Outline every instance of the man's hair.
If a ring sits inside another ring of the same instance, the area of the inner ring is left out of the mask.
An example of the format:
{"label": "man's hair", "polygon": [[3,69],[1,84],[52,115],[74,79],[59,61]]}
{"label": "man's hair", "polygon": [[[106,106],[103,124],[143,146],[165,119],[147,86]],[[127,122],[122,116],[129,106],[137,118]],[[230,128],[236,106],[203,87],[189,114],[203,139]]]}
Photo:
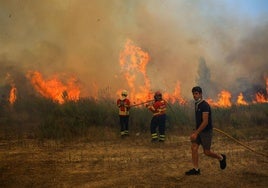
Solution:
{"label": "man's hair", "polygon": [[192,93],[196,92],[201,93],[202,93],[202,88],[198,86],[196,86],[192,88]]}

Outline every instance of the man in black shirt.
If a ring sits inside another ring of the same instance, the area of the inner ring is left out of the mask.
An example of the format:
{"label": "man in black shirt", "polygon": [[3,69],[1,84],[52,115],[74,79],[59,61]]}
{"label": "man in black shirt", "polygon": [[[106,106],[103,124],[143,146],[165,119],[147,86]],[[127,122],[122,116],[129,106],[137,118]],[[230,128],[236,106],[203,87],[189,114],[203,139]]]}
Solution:
{"label": "man in black shirt", "polygon": [[197,86],[192,88],[192,91],[193,97],[195,101],[195,109],[196,127],[195,131],[190,135],[190,139],[192,144],[191,147],[192,155],[193,169],[190,170],[184,173],[187,175],[200,175],[200,170],[198,166],[198,150],[200,145],[202,145],[204,153],[204,154],[208,156],[219,160],[221,169],[225,169],[226,167],[226,156],[223,154],[217,154],[211,151],[212,133],[213,129],[212,122],[210,105],[204,100],[202,98],[202,91],[201,87]]}

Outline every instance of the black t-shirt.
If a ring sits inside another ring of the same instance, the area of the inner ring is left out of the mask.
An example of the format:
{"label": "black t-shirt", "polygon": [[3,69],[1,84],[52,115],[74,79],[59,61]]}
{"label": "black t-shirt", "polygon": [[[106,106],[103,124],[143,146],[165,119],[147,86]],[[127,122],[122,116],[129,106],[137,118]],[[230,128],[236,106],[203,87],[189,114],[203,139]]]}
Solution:
{"label": "black t-shirt", "polygon": [[209,113],[208,118],[208,125],[202,130],[205,131],[210,130],[214,127],[212,125],[211,110],[210,105],[204,100],[201,101],[196,103],[195,105],[195,109],[196,125],[196,129],[198,129],[200,125],[201,124],[203,119],[202,118],[202,114],[203,112],[207,112]]}

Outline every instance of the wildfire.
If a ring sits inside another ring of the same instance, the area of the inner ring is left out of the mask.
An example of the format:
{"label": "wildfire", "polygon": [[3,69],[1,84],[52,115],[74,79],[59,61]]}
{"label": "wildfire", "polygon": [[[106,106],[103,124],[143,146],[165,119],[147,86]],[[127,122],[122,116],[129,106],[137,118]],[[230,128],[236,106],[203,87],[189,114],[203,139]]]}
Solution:
{"label": "wildfire", "polygon": [[218,100],[217,102],[213,102],[213,100],[211,99],[206,100],[208,101],[208,102],[211,106],[220,107],[231,107],[232,103],[231,102],[231,93],[229,91],[223,90],[218,94]]}
{"label": "wildfire", "polygon": [[248,104],[244,99],[244,97],[242,93],[240,93],[237,99],[237,104],[240,105],[248,105]]}
{"label": "wildfire", "polygon": [[[125,44],[124,48],[119,55],[119,62],[122,73],[122,77],[126,82],[129,92],[129,98],[133,104],[140,103],[153,99],[154,90],[152,89],[150,80],[147,74],[147,68],[150,58],[149,54],[139,47],[134,44],[134,42],[128,39]],[[53,100],[61,104],[68,100],[77,101],[80,97],[80,89],[77,83],[77,79],[74,77],[69,78],[67,82],[63,82],[55,75],[51,78],[45,80],[40,72],[36,71],[29,71],[26,76],[30,81],[36,91],[43,96]],[[206,99],[211,106],[218,107],[232,107],[231,96],[232,98],[231,92],[223,89],[218,95],[218,99],[215,103],[212,99]],[[181,84],[178,80],[173,92],[174,93],[163,92],[163,98],[173,104],[177,102],[181,105],[188,103],[181,95]],[[7,74],[6,79],[11,88],[9,92],[8,102],[12,105],[17,99],[17,89],[13,80],[9,74]],[[255,94],[255,100],[251,101],[253,103],[268,103],[268,77],[266,76],[265,80],[266,88],[266,92],[259,92]],[[239,105],[248,105],[250,102],[245,101],[242,91],[237,97],[236,104]],[[95,92],[93,98],[97,99],[100,97],[98,92],[99,88],[96,82],[92,84]],[[120,95],[120,94],[122,88],[115,93]]]}
{"label": "wildfire", "polygon": [[15,100],[16,102],[17,94],[16,96],[17,90],[14,84],[13,84],[9,94],[9,99],[8,99],[10,103],[10,104],[14,104]]}
{"label": "wildfire", "polygon": [[[135,45],[132,41],[128,39],[126,43],[123,51],[121,51],[119,61],[123,75],[130,89],[130,93],[129,98],[133,103],[137,103],[146,101],[152,99],[153,95],[151,87],[151,82],[147,75],[146,67],[149,62],[150,58],[148,53],[144,51],[139,47]],[[178,82],[173,94],[163,93],[163,97],[168,101],[173,103],[177,101],[181,104],[185,104],[185,100],[181,97],[180,86],[179,82]],[[120,91],[117,91],[117,94],[120,94]],[[140,84],[141,81],[144,84]]]}
{"label": "wildfire", "polygon": [[[122,73],[125,80],[129,88],[129,96],[130,100],[134,103],[138,103],[146,101],[152,99],[153,95],[151,87],[151,82],[147,75],[146,70],[147,65],[149,62],[150,58],[148,53],[144,51],[139,47],[134,44],[129,38],[125,44],[124,49],[120,53],[119,61]],[[211,106],[220,107],[232,107],[231,96],[232,98],[231,92],[226,90],[222,90],[218,95],[218,99],[215,103],[212,99],[207,99],[207,100]],[[163,98],[169,102],[173,103],[177,102],[182,105],[186,104],[187,102],[181,95],[180,83],[178,80],[173,93],[163,92]],[[259,103],[268,102],[266,96],[260,93],[256,93],[256,99],[255,103]],[[248,105],[248,102],[245,101],[242,93],[240,93],[236,101],[236,105]],[[268,78],[266,78],[266,90],[268,95]],[[120,95],[120,90],[118,90],[116,94]]]}
{"label": "wildfire", "polygon": [[[211,99],[207,99],[208,103],[212,106],[219,107],[231,107],[232,103],[231,102],[231,93],[228,91],[224,90],[219,93],[221,94],[218,94],[219,99],[218,102],[215,102]],[[265,79],[266,87],[266,94],[262,93],[259,92],[255,94],[255,98],[257,98],[251,102],[254,103],[268,103],[268,78]],[[244,97],[242,93],[240,93],[237,98],[236,104],[239,105],[249,105],[249,103],[244,100]]]}
{"label": "wildfire", "polygon": [[164,98],[173,104],[176,102],[177,102],[182,105],[185,104],[186,104],[186,100],[184,100],[181,96],[180,82],[178,80],[177,85],[177,87],[175,87],[174,92],[172,94],[168,94],[167,92],[163,94]]}
{"label": "wildfire", "polygon": [[266,92],[268,95],[268,76],[266,79]]}
{"label": "wildfire", "polygon": [[259,92],[257,93],[256,94],[255,96],[256,100],[252,102],[254,103],[268,103],[268,77],[264,80],[266,80],[266,97],[265,94]]}
{"label": "wildfire", "polygon": [[44,80],[40,72],[36,71],[29,71],[27,75],[35,89],[43,96],[51,99],[61,104],[65,102],[67,100],[73,100],[75,101],[79,99],[80,91],[79,87],[75,84],[76,80],[75,78],[70,78],[65,86],[56,76],[55,77],[48,80]]}
{"label": "wildfire", "polygon": [[[141,102],[147,100],[148,100],[148,96],[150,96],[150,81],[146,73],[146,66],[148,63],[150,58],[148,53],[143,51],[140,47],[134,45],[132,41],[128,39],[126,42],[125,47],[123,51],[121,51],[119,61],[124,77],[125,78],[130,89],[130,97],[131,101],[137,102]],[[144,84],[138,88],[134,87],[136,86],[135,82],[141,80],[145,83]]]}
{"label": "wildfire", "polygon": [[256,96],[256,101],[253,102],[255,103],[267,103],[268,101],[265,97],[264,94],[263,94],[259,92],[257,94],[256,92],[255,98]]}
{"label": "wildfire", "polygon": [[16,102],[17,96],[17,89],[15,85],[14,81],[12,77],[9,73],[7,73],[5,79],[9,84],[11,86],[11,90],[10,88],[9,94],[7,99],[10,104],[14,104],[15,100]]}

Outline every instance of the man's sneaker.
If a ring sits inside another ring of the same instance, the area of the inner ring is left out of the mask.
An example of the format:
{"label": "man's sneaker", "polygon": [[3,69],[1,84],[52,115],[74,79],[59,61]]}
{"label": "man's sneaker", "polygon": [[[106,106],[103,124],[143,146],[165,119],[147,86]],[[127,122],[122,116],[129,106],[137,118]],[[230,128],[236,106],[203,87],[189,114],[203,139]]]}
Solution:
{"label": "man's sneaker", "polygon": [[193,168],[193,169],[190,170],[185,172],[185,175],[200,175],[200,169],[197,170]]}
{"label": "man's sneaker", "polygon": [[224,158],[221,160],[220,161],[220,167],[221,169],[225,169],[226,167],[226,155],[222,154],[220,155]]}

